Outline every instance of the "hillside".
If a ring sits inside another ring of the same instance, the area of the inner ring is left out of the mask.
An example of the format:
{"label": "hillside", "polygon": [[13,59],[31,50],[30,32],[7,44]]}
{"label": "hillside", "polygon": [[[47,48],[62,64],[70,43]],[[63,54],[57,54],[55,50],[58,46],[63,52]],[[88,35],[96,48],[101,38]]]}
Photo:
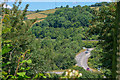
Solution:
{"label": "hillside", "polygon": [[46,18],[48,14],[54,13],[57,9],[49,9],[51,10],[47,10],[38,12],[29,11],[27,12],[27,16],[25,16],[29,19],[37,19],[35,18],[40,19],[35,22],[39,22],[44,20],[44,18]]}
{"label": "hillside", "polygon": [[53,13],[57,10],[59,9],[49,9],[51,10],[47,10],[39,12],[39,13],[44,14],[49,14]]}
{"label": "hillside", "polygon": [[[97,4],[90,6],[86,6],[88,5],[83,6],[77,5],[72,8],[68,5],[65,7],[61,7],[57,9],[53,9],[44,11],[39,10],[33,11],[28,11],[26,14],[27,8],[27,4],[25,9],[23,10],[19,10],[20,4],[22,3],[17,3],[19,4],[12,8],[14,9],[7,9],[3,8],[3,16],[4,16],[2,20],[2,56],[2,78],[5,80],[13,78],[16,79],[21,80],[25,78],[26,79],[42,79],[46,78],[47,79],[51,78],[60,79],[79,79],[81,80],[85,78],[89,79],[90,78],[96,79],[105,78],[111,79],[113,74],[111,69],[114,69],[115,65],[111,64],[113,60],[112,60],[115,56],[113,57],[114,44],[117,40],[117,38],[116,37],[116,41],[114,37],[119,35],[115,35],[115,31],[118,32],[118,31],[115,25],[117,20],[115,20],[116,15],[115,14],[115,4],[111,4],[110,6],[103,5],[101,4]],[[61,75],[53,74],[49,73],[52,71],[57,71],[59,70],[60,72],[56,72],[58,73],[62,73],[61,72],[60,70],[64,71],[69,70]],[[97,71],[95,73],[91,71],[93,69]],[[37,21],[35,22],[34,18],[37,18]],[[116,47],[117,49],[117,44]]]}
{"label": "hillside", "polygon": [[44,18],[48,16],[47,15],[36,13],[28,15],[27,14],[27,18],[30,19],[40,18]]}
{"label": "hillside", "polygon": [[90,7],[91,9],[98,10],[101,8],[99,7]]}

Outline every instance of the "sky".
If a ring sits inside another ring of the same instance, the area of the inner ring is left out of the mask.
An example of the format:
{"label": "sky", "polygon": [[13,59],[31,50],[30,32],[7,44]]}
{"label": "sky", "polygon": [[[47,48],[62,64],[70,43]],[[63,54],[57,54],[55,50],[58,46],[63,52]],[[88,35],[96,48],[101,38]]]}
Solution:
{"label": "sky", "polygon": [[[22,2],[111,2],[111,0],[22,0]],[[12,2],[16,1],[17,0],[5,0],[7,1]],[[6,1],[4,0],[1,0],[1,2]],[[20,0],[18,0],[18,1],[19,1]],[[116,0],[114,0],[114,1],[115,1]]]}
{"label": "sky", "polygon": [[[97,2],[22,2],[21,6],[19,6],[23,8],[22,9],[24,8],[26,4],[29,4],[28,10],[33,10],[31,11],[39,10],[43,10],[54,9],[56,7],[62,7],[60,6],[66,7],[66,5],[69,5],[69,7],[77,6],[78,5],[82,6],[95,4]],[[10,2],[6,4],[8,4],[8,5],[12,6],[13,2]]]}
{"label": "sky", "polygon": [[[97,2],[109,2],[112,0],[22,0],[22,2],[21,6],[23,10],[26,4],[29,4],[28,10],[33,10],[31,11],[39,10],[43,10],[54,9],[56,7],[64,6],[64,8],[67,4],[68,5],[71,7],[79,5],[82,6],[87,5],[91,5],[96,3]],[[8,3],[9,7],[10,7],[14,6],[12,5],[14,1],[15,3],[15,0],[8,0],[7,5]],[[0,0],[0,1],[4,1],[5,0]]]}

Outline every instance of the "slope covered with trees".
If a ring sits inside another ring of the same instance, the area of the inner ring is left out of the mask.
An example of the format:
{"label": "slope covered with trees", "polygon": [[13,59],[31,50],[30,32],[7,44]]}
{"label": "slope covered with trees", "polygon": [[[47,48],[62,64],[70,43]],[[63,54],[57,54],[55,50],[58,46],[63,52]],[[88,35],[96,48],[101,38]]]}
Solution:
{"label": "slope covered with trees", "polygon": [[[2,65],[3,71],[3,78],[7,78],[6,79],[11,77],[13,78],[17,77],[19,78],[31,76],[35,76],[37,73],[44,72],[51,70],[66,69],[71,68],[76,63],[74,59],[77,52],[78,53],[82,48],[82,42],[81,33],[83,28],[81,27],[71,28],[73,27],[68,28],[62,27],[58,27],[56,28],[48,26],[45,21],[42,22],[43,26],[31,27],[31,25],[36,21],[34,20],[25,20],[28,4],[26,7],[22,12],[19,8],[19,4],[20,6],[21,2],[19,2],[18,7],[16,3],[13,6],[12,10],[5,8],[2,9],[4,13],[2,15],[3,19],[2,20],[3,26],[2,37],[3,35],[2,42],[3,40],[2,46],[3,66]],[[31,32],[31,29],[34,34],[34,32],[42,34],[36,39],[35,36],[37,37],[37,35],[34,36]]]}
{"label": "slope covered with trees", "polygon": [[[76,53],[77,53],[81,50],[83,46],[85,46],[82,41],[82,39],[85,39],[85,30],[87,31],[89,23],[89,20],[93,18],[92,12],[93,11],[88,9],[91,9],[87,6],[82,7],[84,8],[80,7],[82,6],[78,6],[73,8],[68,8],[66,7],[58,9],[54,14],[49,14],[47,18],[44,21],[34,24],[31,30],[36,37],[38,42],[37,45],[39,44],[39,51],[35,54],[37,55],[44,56],[44,58],[40,59],[39,57],[33,59],[37,61],[39,60],[43,60],[40,65],[39,63],[38,65],[40,66],[43,63],[45,63],[49,61],[50,62],[44,65],[48,65],[47,64],[50,66],[49,69],[45,68],[47,70],[63,69],[67,69],[76,64],[74,57],[75,58]],[[85,23],[77,21],[77,19],[81,17],[82,16],[81,20],[80,21],[84,20]],[[85,17],[89,14],[91,16],[87,17]],[[47,56],[45,59],[45,53]],[[77,16],[75,19],[74,17],[77,15]],[[78,14],[81,13],[81,15]],[[84,24],[88,23],[87,24],[87,25]],[[84,34],[81,33],[84,32]],[[46,61],[46,62],[43,61],[47,60]],[[52,64],[54,65],[49,65]],[[75,11],[76,9],[76,13]],[[70,14],[71,12],[71,16]],[[88,10],[90,11],[87,11]],[[37,46],[36,47],[37,49]],[[53,57],[54,56],[56,57]]]}
{"label": "slope covered with trees", "polygon": [[[71,8],[69,8],[69,6],[59,8],[54,14],[48,14],[48,16],[41,22],[39,22],[33,25],[34,21],[36,20],[25,20],[28,4],[22,12],[19,8],[21,2],[18,3],[20,4],[14,4],[12,9],[10,10],[6,8],[3,8],[2,21],[3,26],[1,27],[3,28],[2,33],[2,62],[3,60],[2,65],[3,70],[2,71],[3,77],[4,79],[15,78],[21,79],[26,78],[58,78],[58,75],[53,75],[53,77],[50,77],[50,74],[43,73],[45,72],[53,70],[69,69],[70,68],[75,69],[80,71],[83,75],[81,78],[100,78],[104,76],[104,75],[109,78],[111,75],[111,71],[112,53],[111,49],[112,51],[113,42],[112,44],[113,38],[112,31],[114,24],[113,22],[115,18],[115,13],[111,13],[114,12],[115,8],[110,6],[101,6],[101,7],[98,12],[88,6],[84,6],[82,7],[78,5],[78,6]],[[99,46],[93,51],[92,52],[90,61],[93,68],[97,68],[98,66],[102,67],[103,71],[103,76],[99,75],[98,74],[83,70],[83,68],[73,67],[76,63],[75,58],[76,53],[77,53],[85,46],[90,47],[94,47],[96,46],[96,42],[94,42],[89,45],[89,41],[87,42],[86,40],[99,40],[97,39],[103,40],[99,43],[102,44]],[[93,35],[89,36],[88,37],[90,30],[92,34]],[[110,26],[112,27],[107,27]],[[46,76],[43,75],[45,74]]]}
{"label": "slope covered with trees", "polygon": [[[67,69],[76,64],[74,57],[75,58],[76,53],[77,53],[83,48],[81,47],[87,46],[91,47],[95,46],[93,44],[89,45],[83,42],[86,42],[81,40],[85,40],[86,38],[86,33],[89,28],[89,27],[87,26],[92,25],[88,22],[94,18],[93,11],[95,11],[88,6],[81,7],[79,4],[78,6],[71,8],[68,7],[68,6],[60,8],[53,14],[49,14],[47,18],[41,22],[34,24],[32,28],[31,29],[32,33],[36,36],[38,43],[35,43],[38,45],[39,43],[39,49],[38,53],[36,48],[35,53],[36,52],[37,52],[36,55],[39,55],[33,60],[40,61],[38,60],[42,60],[44,61],[40,62],[41,64],[37,64],[40,66],[42,63],[45,63],[49,61],[50,62],[44,65],[49,65],[51,66],[49,68],[49,69],[46,68],[46,70],[62,69]],[[95,35],[93,35],[92,38],[91,37],[87,37],[88,39],[97,39],[97,36]],[[38,56],[40,55],[41,57],[43,54],[44,58],[40,59]],[[47,57],[45,59],[45,55],[46,53]],[[34,47],[38,48],[36,47],[38,46],[36,46]],[[55,56],[55,57],[52,56],[56,55]],[[38,68],[40,69],[42,67]],[[54,64],[52,65],[49,64]]]}

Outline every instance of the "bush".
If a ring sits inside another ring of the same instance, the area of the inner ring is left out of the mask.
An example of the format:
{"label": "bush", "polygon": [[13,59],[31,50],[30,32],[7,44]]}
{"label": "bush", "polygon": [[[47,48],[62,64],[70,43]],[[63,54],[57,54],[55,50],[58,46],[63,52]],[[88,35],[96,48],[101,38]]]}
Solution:
{"label": "bush", "polygon": [[85,40],[83,41],[81,42],[83,42],[83,46],[87,48],[92,48],[97,46],[98,41],[91,41],[87,40],[89,41]]}

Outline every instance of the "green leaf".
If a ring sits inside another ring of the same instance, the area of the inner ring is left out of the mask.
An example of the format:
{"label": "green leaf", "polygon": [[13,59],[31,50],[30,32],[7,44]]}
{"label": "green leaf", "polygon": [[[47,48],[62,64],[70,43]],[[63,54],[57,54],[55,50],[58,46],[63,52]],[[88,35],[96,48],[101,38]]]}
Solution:
{"label": "green leaf", "polygon": [[12,77],[14,75],[7,75],[6,79],[11,76]]}
{"label": "green leaf", "polygon": [[30,77],[26,75],[25,74],[24,78],[32,78]]}
{"label": "green leaf", "polygon": [[30,59],[28,60],[27,61],[28,64],[32,63],[32,60]]}
{"label": "green leaf", "polygon": [[51,76],[50,73],[47,73],[50,79]]}
{"label": "green leaf", "polygon": [[11,44],[7,44],[8,48],[9,47],[13,46]]}
{"label": "green leaf", "polygon": [[44,76],[44,74],[40,73],[39,72],[39,76]]}
{"label": "green leaf", "polygon": [[2,63],[2,67],[6,66],[7,65],[12,63],[10,62],[6,62],[8,63]]}
{"label": "green leaf", "polygon": [[15,76],[10,77],[13,79],[18,78]]}
{"label": "green leaf", "polygon": [[24,60],[20,63],[24,63],[28,61]]}
{"label": "green leaf", "polygon": [[2,71],[2,75],[7,75],[8,73],[4,71]]}
{"label": "green leaf", "polygon": [[9,52],[11,50],[8,46],[4,46],[2,49],[2,55]]}
{"label": "green leaf", "polygon": [[2,67],[3,67],[8,64],[6,63],[2,63]]}
{"label": "green leaf", "polygon": [[48,78],[45,76],[43,76],[43,78]]}
{"label": "green leaf", "polygon": [[43,73],[39,73],[39,76],[42,76],[43,78],[47,78],[46,75],[45,77]]}
{"label": "green leaf", "polygon": [[38,78],[38,73],[34,78],[34,79],[37,78]]}
{"label": "green leaf", "polygon": [[7,62],[7,66],[9,64],[11,64],[11,62]]}
{"label": "green leaf", "polygon": [[11,31],[11,28],[5,28],[5,30],[4,28],[2,32],[4,33],[7,33]]}
{"label": "green leaf", "polygon": [[25,70],[25,68],[21,67],[20,71],[21,70]]}
{"label": "green leaf", "polygon": [[6,43],[13,42],[10,40],[5,40],[2,42]]}
{"label": "green leaf", "polygon": [[27,72],[21,72],[17,73],[17,75],[24,77],[26,73]]}
{"label": "green leaf", "polygon": [[27,67],[26,70],[29,70],[30,68],[31,67]]}

